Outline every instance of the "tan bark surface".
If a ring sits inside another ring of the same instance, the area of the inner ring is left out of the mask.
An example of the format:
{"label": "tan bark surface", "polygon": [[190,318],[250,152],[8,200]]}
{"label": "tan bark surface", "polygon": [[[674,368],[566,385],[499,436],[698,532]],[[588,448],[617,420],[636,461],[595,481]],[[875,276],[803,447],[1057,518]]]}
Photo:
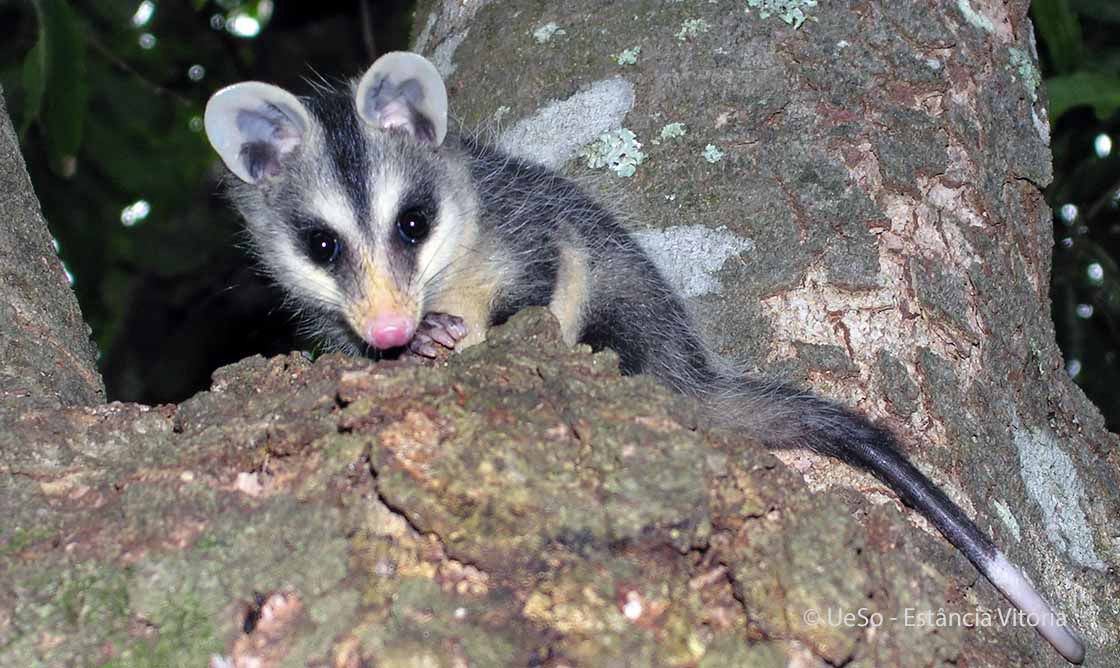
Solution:
{"label": "tan bark surface", "polygon": [[[1031,629],[991,619],[1008,606],[965,560],[875,482],[819,460],[786,456],[793,469],[751,444],[702,430],[692,406],[642,378],[619,378],[612,355],[565,349],[547,314],[527,311],[481,345],[432,368],[329,357],[251,358],[215,373],[213,388],[177,406],[106,405],[77,309],[52,255],[9,130],[0,133],[4,313],[43,315],[0,320],[4,401],[0,420],[0,665],[644,666],[929,665],[1056,666],[1064,663]],[[652,250],[675,254],[672,271],[718,349],[864,409],[898,434],[916,461],[988,530],[1087,638],[1091,665],[1108,666],[1120,652],[1117,565],[1117,441],[1063,371],[1048,315],[1050,221],[1037,187],[1050,179],[1045,120],[1025,3],[822,3],[799,30],[737,2],[451,2],[423,4],[417,15],[418,48],[443,63],[454,111],[469,126],[502,118],[494,134],[518,150],[561,165],[608,124],[634,130],[648,156],[629,180],[605,179]],[[683,138],[660,138],[671,121],[688,126]],[[620,51],[642,47],[634,65],[618,65]],[[544,44],[533,33],[551,22],[558,28]],[[716,163],[702,157],[708,143],[724,153]]]}

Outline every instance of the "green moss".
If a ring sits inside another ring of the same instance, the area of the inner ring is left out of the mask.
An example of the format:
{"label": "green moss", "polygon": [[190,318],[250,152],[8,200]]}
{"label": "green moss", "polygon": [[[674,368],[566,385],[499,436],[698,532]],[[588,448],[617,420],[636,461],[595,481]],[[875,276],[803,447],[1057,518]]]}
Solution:
{"label": "green moss", "polygon": [[550,22],[540,27],[533,31],[533,38],[540,44],[544,44],[550,41],[553,36],[558,36],[567,34],[565,30],[561,28],[554,22]]}
{"label": "green moss", "polygon": [[622,51],[617,57],[616,62],[620,65],[631,65],[636,64],[638,55],[640,54],[641,48],[639,47],[633,47]]}
{"label": "green moss", "polygon": [[[137,613],[130,590],[133,575],[129,570],[89,562],[48,564],[37,563],[11,575],[38,596],[21,599],[11,612],[16,628],[26,629],[27,633],[8,636],[0,653],[0,665],[25,666],[71,666],[104,665],[119,668],[138,666],[151,667],[205,666],[211,653],[222,649],[212,624],[215,610],[207,609],[200,598],[188,592],[167,597],[161,605],[144,614]],[[54,638],[58,641],[44,646],[43,638]]]}
{"label": "green moss", "polygon": [[626,128],[620,128],[616,131],[602,134],[597,141],[590,145],[581,153],[581,157],[586,158],[588,167],[594,169],[604,167],[623,177],[628,177],[634,174],[637,166],[645,160],[646,154],[641,151],[642,145],[632,131]]}
{"label": "green moss", "polygon": [[63,582],[55,600],[64,621],[73,626],[92,628],[111,628],[119,621],[127,617],[129,610],[129,599],[125,579],[119,571],[111,570],[95,570],[91,567],[81,566],[63,573]]}
{"label": "green moss", "polygon": [[660,134],[660,139],[665,140],[681,137],[685,135],[687,131],[686,126],[680,122],[673,122],[662,127]]}
{"label": "green moss", "polygon": [[753,668],[780,668],[790,665],[790,660],[782,650],[773,642],[754,644],[745,643],[741,637],[723,636],[707,648],[703,657],[698,664],[698,668],[723,668],[727,666],[749,666]]}
{"label": "green moss", "polygon": [[40,541],[47,539],[55,534],[55,530],[45,527],[34,527],[29,529],[21,527],[16,527],[10,531],[10,535],[5,543],[0,546],[0,556],[4,556],[13,555]]}
{"label": "green moss", "polygon": [[1009,51],[1010,64],[1017,74],[1027,91],[1032,103],[1037,102],[1038,98],[1038,89],[1041,84],[1041,75],[1030,56],[1025,51],[1012,47]]}
{"label": "green moss", "polygon": [[957,5],[959,10],[967,21],[972,25],[986,32],[991,33],[995,32],[995,27],[989,18],[973,9],[969,0],[957,0]]}
{"label": "green moss", "polygon": [[212,623],[213,611],[209,610],[202,599],[187,592],[173,599],[169,599],[150,621],[157,631],[154,640],[140,640],[131,642],[122,651],[120,656],[104,665],[114,668],[148,667],[155,668],[183,668],[208,665],[209,658],[223,649],[223,643],[217,638],[217,632]]}
{"label": "green moss", "polygon": [[699,19],[688,19],[683,22],[680,29],[675,35],[678,40],[683,42],[696,37],[709,31],[710,24],[705,20],[701,18]]}
{"label": "green moss", "polygon": [[801,27],[806,20],[816,20],[815,18],[807,14],[806,10],[817,6],[817,0],[747,0],[748,8],[757,9],[761,18],[766,19],[773,15],[779,18],[796,29]]}

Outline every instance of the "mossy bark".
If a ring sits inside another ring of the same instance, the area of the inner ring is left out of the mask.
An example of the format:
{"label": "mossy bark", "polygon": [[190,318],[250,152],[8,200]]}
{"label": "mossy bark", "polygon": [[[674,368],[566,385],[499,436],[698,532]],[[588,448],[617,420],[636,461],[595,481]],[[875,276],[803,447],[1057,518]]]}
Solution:
{"label": "mossy bark", "polygon": [[[707,432],[694,406],[644,378],[621,378],[613,354],[567,349],[547,312],[525,311],[478,346],[433,367],[303,355],[248,359],[215,373],[212,389],[176,406],[105,404],[86,335],[71,298],[50,250],[9,130],[0,133],[4,181],[16,188],[0,205],[31,220],[5,230],[4,302],[46,312],[37,331],[6,317],[0,324],[5,349],[29,350],[37,335],[58,337],[37,355],[4,355],[5,398],[0,428],[0,665],[555,666],[1062,665],[1056,654],[1027,627],[999,621],[1008,604],[955,551],[875,482],[815,459],[783,454],[792,467],[736,435]],[[466,119],[530,119],[551,99],[566,99],[602,78],[626,77],[634,100],[624,122],[646,142],[649,158],[622,188],[638,227],[722,226],[749,242],[716,273],[718,288],[691,299],[698,317],[721,349],[860,407],[898,433],[913,455],[1009,552],[1089,640],[1091,664],[1104,666],[1120,652],[1116,545],[1109,536],[1118,507],[1116,440],[1062,371],[1047,311],[1049,219],[1036,187],[1050,177],[1043,110],[1010,49],[1031,50],[1025,2],[924,5],[823,3],[800,29],[726,3],[450,2],[424,4],[417,16],[422,49],[456,67],[449,77],[454,112]],[[686,122],[686,137],[654,144],[662,124]],[[636,45],[642,48],[637,64],[623,67],[609,56]],[[541,45],[532,32],[549,21],[565,30]],[[704,19],[708,31],[678,39],[684,20]],[[719,163],[701,157],[707,143],[725,151]]]}

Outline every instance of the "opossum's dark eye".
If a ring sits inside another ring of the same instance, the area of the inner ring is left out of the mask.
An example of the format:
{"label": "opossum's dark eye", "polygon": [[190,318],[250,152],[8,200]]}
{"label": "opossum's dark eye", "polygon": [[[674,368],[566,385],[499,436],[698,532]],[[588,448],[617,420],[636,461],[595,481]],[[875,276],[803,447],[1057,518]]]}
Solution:
{"label": "opossum's dark eye", "polygon": [[430,229],[428,214],[421,208],[410,208],[399,215],[397,221],[398,231],[403,241],[411,245],[418,244],[428,236]]}
{"label": "opossum's dark eye", "polygon": [[316,264],[322,266],[328,265],[337,260],[341,250],[341,243],[336,235],[324,228],[315,228],[304,233],[303,240],[306,251],[310,259]]}

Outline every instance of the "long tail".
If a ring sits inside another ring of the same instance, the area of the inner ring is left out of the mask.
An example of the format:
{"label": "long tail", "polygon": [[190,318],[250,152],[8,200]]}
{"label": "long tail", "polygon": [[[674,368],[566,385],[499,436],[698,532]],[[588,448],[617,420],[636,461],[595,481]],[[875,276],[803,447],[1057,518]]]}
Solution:
{"label": "long tail", "polygon": [[[770,385],[747,379],[732,379],[713,371],[714,382],[706,383],[700,397],[711,409],[716,419],[750,433],[771,449],[808,448],[870,472],[896,492],[906,504],[924,514],[951,543],[959,549],[991,583],[1025,614],[1039,633],[1071,663],[1081,664],[1085,657],[1084,644],[1068,629],[1059,623],[1061,619],[1016,566],[1010,562],[985,533],[942,491],[901,454],[893,437],[858,414],[835,404],[781,385]],[[697,386],[689,383],[677,388],[686,391]]]}
{"label": "long tail", "polygon": [[707,406],[714,421],[756,438],[771,449],[807,448],[869,471],[898,493],[904,502],[925,515],[1011,602],[1024,612],[1041,635],[1072,663],[1082,663],[1085,651],[1082,642],[1064,626],[1049,604],[963,511],[900,453],[893,438],[861,416],[838,405],[782,385],[757,382],[715,363],[689,319],[688,312],[650,259],[624,231],[608,219],[596,219],[594,231],[582,231],[590,238],[610,237],[610,254],[589,247],[590,255],[611,266],[610,281],[601,279],[595,286],[580,341],[596,349],[607,347],[618,352],[623,373],[649,373],[682,394],[696,397]]}

